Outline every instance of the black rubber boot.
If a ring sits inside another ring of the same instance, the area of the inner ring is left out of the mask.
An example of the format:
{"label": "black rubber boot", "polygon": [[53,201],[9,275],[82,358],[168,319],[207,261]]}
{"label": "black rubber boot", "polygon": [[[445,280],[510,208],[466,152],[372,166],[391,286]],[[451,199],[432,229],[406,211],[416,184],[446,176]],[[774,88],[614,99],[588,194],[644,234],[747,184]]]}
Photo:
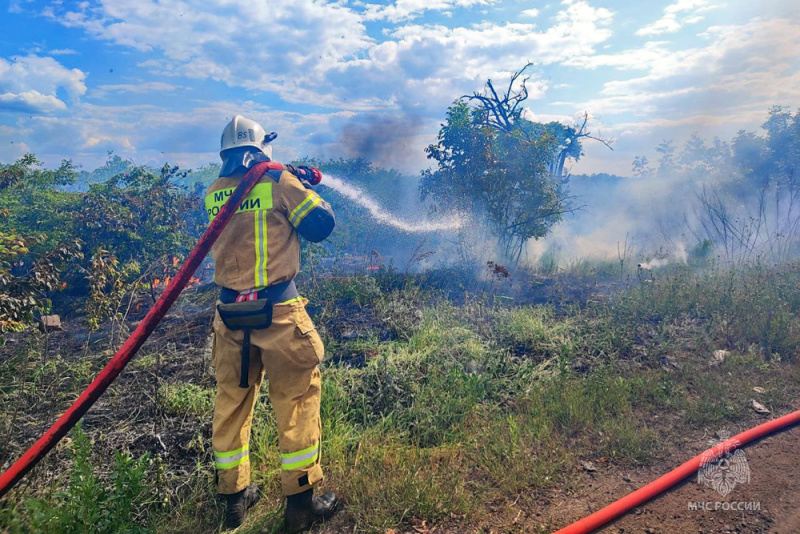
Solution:
{"label": "black rubber boot", "polygon": [[293,534],[307,530],[315,523],[322,520],[326,520],[333,516],[338,509],[339,503],[334,493],[328,492],[321,496],[313,496],[313,488],[299,494],[288,496],[284,519],[285,530],[287,534]]}
{"label": "black rubber boot", "polygon": [[226,505],[226,526],[229,530],[241,526],[245,519],[246,511],[254,505],[260,498],[257,485],[252,484],[240,492],[233,494],[225,495]]}

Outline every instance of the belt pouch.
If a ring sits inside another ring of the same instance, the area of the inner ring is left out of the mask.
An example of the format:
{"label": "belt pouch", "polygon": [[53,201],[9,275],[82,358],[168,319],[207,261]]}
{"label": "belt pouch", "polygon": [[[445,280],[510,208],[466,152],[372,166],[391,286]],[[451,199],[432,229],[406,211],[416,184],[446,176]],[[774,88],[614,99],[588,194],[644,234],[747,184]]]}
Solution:
{"label": "belt pouch", "polygon": [[245,389],[249,387],[248,381],[250,349],[250,330],[266,329],[271,325],[273,306],[271,301],[267,299],[258,299],[260,300],[237,302],[217,305],[217,310],[222,321],[229,330],[244,330],[244,340],[242,345],[240,387]]}

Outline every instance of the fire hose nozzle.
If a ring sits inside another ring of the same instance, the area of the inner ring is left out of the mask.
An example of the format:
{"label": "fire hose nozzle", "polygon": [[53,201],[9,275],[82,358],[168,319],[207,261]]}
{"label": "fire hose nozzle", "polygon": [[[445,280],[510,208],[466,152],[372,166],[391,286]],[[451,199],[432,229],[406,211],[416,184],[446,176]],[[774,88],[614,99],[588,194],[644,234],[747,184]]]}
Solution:
{"label": "fire hose nozzle", "polygon": [[294,168],[296,169],[298,178],[308,183],[313,186],[317,185],[321,182],[322,178],[322,174],[320,170],[316,168],[307,166],[298,166]]}

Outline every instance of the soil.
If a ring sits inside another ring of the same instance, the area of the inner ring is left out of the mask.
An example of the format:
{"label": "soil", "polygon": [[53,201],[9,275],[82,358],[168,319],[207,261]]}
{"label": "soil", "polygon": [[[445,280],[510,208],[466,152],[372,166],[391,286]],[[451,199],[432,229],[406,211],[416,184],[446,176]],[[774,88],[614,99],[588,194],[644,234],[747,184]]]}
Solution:
{"label": "soil", "polygon": [[[670,491],[636,509],[596,532],[619,534],[674,534],[678,533],[707,534],[753,533],[800,534],[800,479],[797,467],[800,462],[800,426],[763,439],[744,448],[751,477],[750,482],[736,485],[725,498],[712,488],[698,483],[694,475]],[[486,503],[485,512],[479,523],[454,521],[430,527],[423,521],[416,521],[411,530],[389,530],[386,534],[453,534],[478,532],[488,534],[553,532],[578,520],[643,486],[710,447],[709,434],[680,438],[661,461],[645,468],[629,469],[593,462],[596,471],[588,471],[582,466],[576,466],[574,485],[569,490],[557,489],[540,494],[520,495],[513,500]],[[329,534],[354,530],[352,523],[345,512],[314,532]],[[730,503],[753,503],[750,510],[730,510]],[[766,419],[753,419],[735,430],[735,434]],[[710,509],[689,509],[690,503],[710,503]]]}
{"label": "soil", "polygon": [[[794,428],[767,438],[744,448],[751,477],[750,482],[738,485],[724,498],[712,488],[698,483],[696,477],[690,477],[677,487],[640,507],[599,531],[613,533],[757,533],[794,534],[800,531],[800,478],[795,478],[800,457],[800,429]],[[555,528],[563,527],[644,485],[676,466],[677,462],[671,465],[662,464],[630,473],[624,473],[614,470],[604,473],[583,475],[591,479],[575,496],[564,496],[561,502],[553,503],[548,512]],[[730,503],[756,503],[751,510],[726,510]],[[704,447],[686,447],[683,460],[701,451]],[[690,503],[710,503],[710,510],[690,509]]]}
{"label": "soil", "polygon": [[[659,534],[687,533],[700,534],[747,533],[800,534],[800,479],[797,467],[800,462],[800,426],[771,436],[744,448],[751,478],[749,483],[737,484],[725,498],[711,487],[698,484],[696,476],[690,477],[670,491],[635,509],[597,532],[620,534],[626,533]],[[597,470],[589,472],[582,466],[576,466],[575,487],[569,490],[558,489],[539,495],[520,495],[515,501],[488,503],[487,514],[480,525],[448,524],[436,529],[415,528],[408,533],[453,534],[463,532],[503,533],[508,532],[552,532],[569,525],[643,486],[709,447],[708,435],[698,435],[677,444],[664,459],[646,468],[626,469],[594,463]],[[730,510],[730,503],[743,503],[741,507],[751,506],[751,510]],[[705,503],[709,509],[690,509],[690,503]],[[764,421],[753,420],[751,426]],[[337,531],[322,529],[325,533]]]}

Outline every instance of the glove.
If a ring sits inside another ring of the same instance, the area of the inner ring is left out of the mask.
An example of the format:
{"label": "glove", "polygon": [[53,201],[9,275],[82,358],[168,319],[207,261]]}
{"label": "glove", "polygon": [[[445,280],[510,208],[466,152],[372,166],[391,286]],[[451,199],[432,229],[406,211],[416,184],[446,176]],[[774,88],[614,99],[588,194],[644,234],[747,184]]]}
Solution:
{"label": "glove", "polygon": [[299,166],[285,165],[286,170],[287,170],[296,176],[306,188],[310,188],[315,185],[319,184],[322,178],[322,174],[318,169],[307,166]]}

